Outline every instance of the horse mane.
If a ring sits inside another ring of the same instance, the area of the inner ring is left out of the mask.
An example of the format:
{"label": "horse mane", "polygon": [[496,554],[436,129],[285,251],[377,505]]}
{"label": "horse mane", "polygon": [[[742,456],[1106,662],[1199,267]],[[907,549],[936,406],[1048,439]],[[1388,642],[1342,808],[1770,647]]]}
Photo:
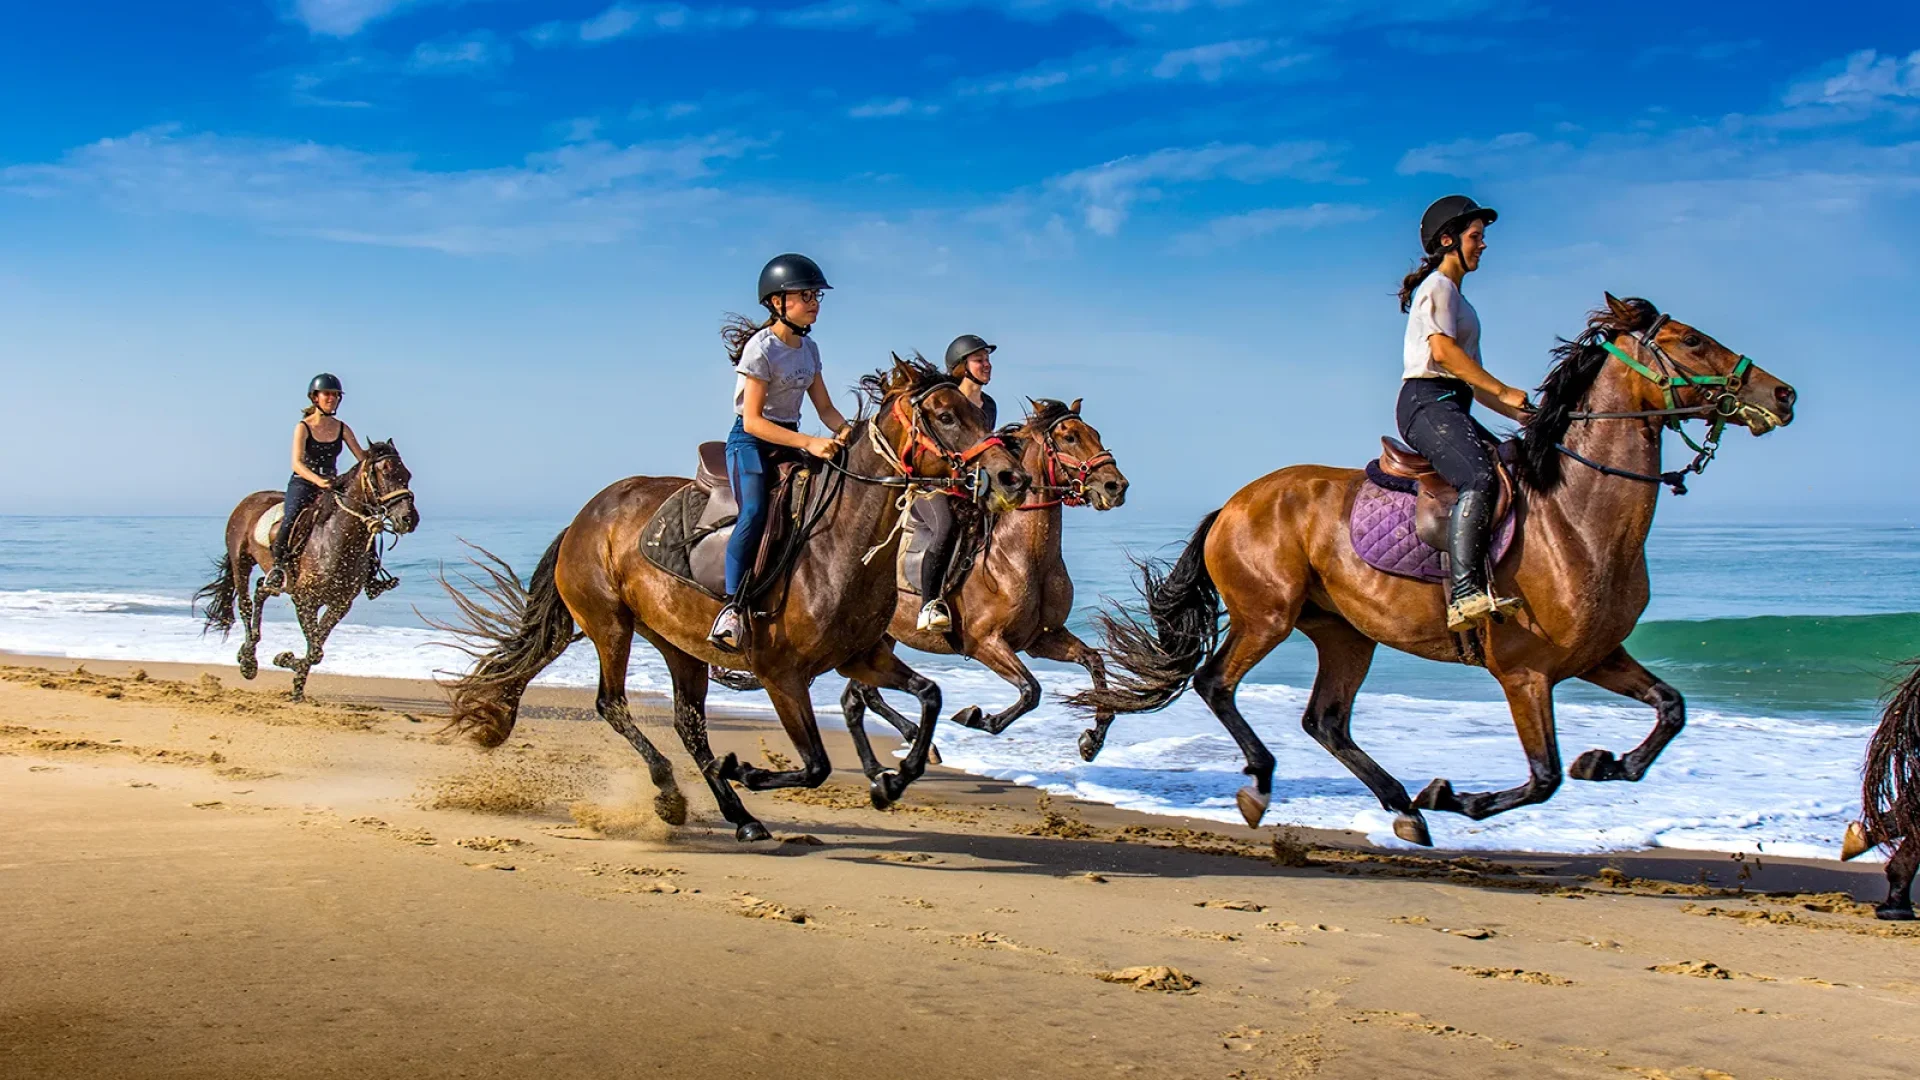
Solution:
{"label": "horse mane", "polygon": [[916,394],[940,384],[958,386],[956,380],[930,363],[916,350],[909,359],[902,359],[896,353],[893,366],[875,371],[859,378],[858,388],[868,404],[877,407],[890,397],[901,393]]}
{"label": "horse mane", "polygon": [[1526,486],[1540,493],[1552,492],[1562,480],[1562,456],[1558,450],[1573,420],[1573,415],[1590,390],[1609,357],[1603,346],[1622,333],[1638,332],[1650,326],[1658,316],[1658,309],[1646,299],[1630,298],[1619,302],[1619,310],[1609,305],[1590,312],[1585,330],[1572,340],[1561,338],[1551,352],[1556,360],[1538,389],[1537,409],[1522,426],[1520,467]]}
{"label": "horse mane", "polygon": [[1028,421],[1043,429],[1047,428],[1073,415],[1071,408],[1065,403],[1052,399],[1029,399],[1033,411]]}

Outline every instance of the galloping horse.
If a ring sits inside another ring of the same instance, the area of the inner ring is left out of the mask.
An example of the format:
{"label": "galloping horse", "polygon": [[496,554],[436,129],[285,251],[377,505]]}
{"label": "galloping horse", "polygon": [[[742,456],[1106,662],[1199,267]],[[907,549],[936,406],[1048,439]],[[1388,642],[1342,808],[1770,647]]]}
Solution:
{"label": "galloping horse", "polygon": [[[1519,470],[1524,484],[1514,547],[1496,569],[1500,594],[1524,598],[1526,610],[1463,641],[1445,631],[1443,588],[1377,572],[1360,559],[1349,537],[1348,516],[1367,476],[1358,470],[1305,465],[1282,469],[1251,483],[1203,520],[1173,566],[1142,565],[1148,622],[1123,610],[1102,618],[1110,656],[1124,668],[1119,690],[1082,692],[1074,704],[1133,713],[1163,708],[1191,684],[1239,744],[1254,782],[1236,797],[1245,820],[1258,825],[1271,799],[1274,759],[1236,707],[1236,688],[1257,663],[1297,627],[1316,645],[1320,666],[1302,722],[1306,730],[1370,788],[1407,842],[1432,844],[1421,810],[1456,812],[1477,820],[1550,798],[1562,780],[1552,698],[1556,684],[1574,677],[1654,707],[1658,720],[1644,742],[1621,758],[1602,748],[1585,752],[1567,770],[1575,780],[1638,780],[1685,723],[1682,695],[1636,662],[1622,647],[1650,596],[1644,551],[1661,482],[1681,490],[1682,473],[1660,473],[1662,433],[1686,416],[1710,420],[1709,439],[1687,471],[1703,469],[1725,424],[1739,424],[1757,435],[1792,422],[1794,389],[1699,331],[1660,314],[1649,302],[1608,297],[1576,340],[1562,343],[1519,440]],[[1441,778],[1413,798],[1350,737],[1351,707],[1379,643],[1437,662],[1482,661],[1507,698],[1529,766],[1529,780],[1505,791],[1458,793]],[[1229,619],[1223,638],[1218,624],[1222,601]]]}
{"label": "galloping horse", "polygon": [[1863,820],[1850,823],[1845,833],[1841,858],[1848,861],[1878,846],[1895,847],[1884,871],[1890,888],[1886,900],[1876,907],[1876,917],[1885,920],[1911,920],[1915,918],[1911,889],[1920,861],[1920,661],[1911,661],[1905,678],[1888,699],[1870,743],[1863,773]]}
{"label": "galloping horse", "polygon": [[[742,842],[769,839],[768,830],[748,812],[729,782],[754,790],[821,785],[831,771],[807,692],[812,679],[830,669],[878,685],[913,692],[923,705],[918,737],[898,772],[875,776],[869,796],[877,806],[890,805],[924,771],[940,706],[939,689],[881,645],[894,606],[895,489],[928,478],[943,488],[983,471],[991,503],[1007,509],[1021,502],[1030,480],[951,380],[922,361],[895,361],[893,369],[864,377],[861,386],[879,413],[858,422],[849,446],[812,487],[790,569],[774,611],[752,620],[742,655],[722,654],[706,637],[722,602],[644,559],[641,536],[657,508],[690,481],[669,477],[634,477],[616,482],[595,496],[548,547],[525,590],[488,590],[500,611],[463,599],[473,640],[496,642],[468,674],[450,684],[454,723],[490,747],[510,736],[526,685],[584,631],[598,651],[600,678],[595,709],[644,758],[656,789],[654,812],[670,823],[684,823],[687,808],[670,766],[629,715],[624,680],[636,632],[660,652],[672,675],[676,732],[700,768],[722,812]],[[744,663],[764,686],[803,762],[798,770],[771,771],[712,755],[704,715],[710,663]]]}
{"label": "galloping horse", "polygon": [[[311,528],[287,575],[287,589],[308,647],[303,658],[287,651],[275,656],[274,665],[293,670],[292,700],[303,700],[308,673],[322,661],[324,643],[367,582],[376,558],[374,547],[383,531],[399,535],[414,531],[420,521],[410,486],[411,474],[391,441],[370,443],[367,457],[340,475],[309,512]],[[267,593],[264,578],[258,591],[250,591],[253,566],[272,570],[271,524],[262,537],[261,518],[284,501],[284,492],[262,491],[245,496],[231,513],[225,532],[226,553],[216,561],[216,577],[196,593],[195,600],[203,606],[206,629],[230,634],[236,601],[246,636],[237,655],[243,677],[250,680],[258,673],[256,654]]]}
{"label": "galloping horse", "polygon": [[[953,598],[954,629],[950,634],[922,631],[915,626],[921,598],[900,592],[884,648],[899,642],[925,652],[971,656],[1020,690],[1017,702],[990,718],[976,705],[966,706],[950,719],[958,724],[997,735],[1039,703],[1042,688],[1017,653],[1080,664],[1098,689],[1106,685],[1103,659],[1063,625],[1072,611],[1074,589],[1061,553],[1062,506],[1090,505],[1103,512],[1123,503],[1128,483],[1095,429],[1081,418],[1078,399],[1070,405],[1046,399],[1034,401],[1032,414],[1010,433],[1022,451],[1022,466],[1038,481],[1031,493],[1040,497],[994,519],[985,547]],[[868,684],[851,679],[841,699],[846,723],[869,777],[881,771],[865,734],[863,713],[872,708],[911,741],[917,730]],[[1102,713],[1080,739],[1082,757],[1091,762],[1103,744],[1112,713]]]}

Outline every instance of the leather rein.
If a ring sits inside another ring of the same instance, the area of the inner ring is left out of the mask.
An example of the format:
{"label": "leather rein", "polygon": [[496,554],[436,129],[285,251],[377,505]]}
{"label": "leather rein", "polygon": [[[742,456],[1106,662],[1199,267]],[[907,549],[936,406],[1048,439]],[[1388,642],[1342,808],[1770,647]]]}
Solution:
{"label": "leather rein", "polygon": [[400,534],[393,521],[395,505],[403,499],[411,498],[413,494],[409,488],[401,488],[379,496],[373,491],[372,469],[370,464],[357,475],[355,488],[367,488],[364,498],[371,509],[363,510],[349,502],[345,492],[334,491],[336,506],[368,529],[367,547],[371,549],[383,533]]}
{"label": "leather rein", "polygon": [[[910,396],[896,396],[888,410],[906,432],[901,446],[897,449],[886,441],[877,418],[866,423],[869,443],[900,475],[889,477],[873,477],[853,473],[833,459],[827,464],[850,479],[886,486],[913,488],[970,499],[985,491],[986,482],[981,470],[969,470],[969,466],[993,447],[1005,448],[1005,441],[996,434],[991,434],[963,450],[953,451],[943,444],[937,434],[922,425],[923,401],[929,394],[953,384],[942,382],[926,388]],[[915,475],[916,461],[930,453],[946,462],[951,475],[947,477],[924,477]]]}

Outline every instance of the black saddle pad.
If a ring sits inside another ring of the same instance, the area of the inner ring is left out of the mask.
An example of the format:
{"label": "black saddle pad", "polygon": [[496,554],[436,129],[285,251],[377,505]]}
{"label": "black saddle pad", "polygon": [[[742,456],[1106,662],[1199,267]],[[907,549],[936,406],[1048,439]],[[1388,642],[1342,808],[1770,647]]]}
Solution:
{"label": "black saddle pad", "polygon": [[712,574],[695,575],[692,558],[695,547],[703,541],[724,544],[735,519],[730,515],[717,522],[702,526],[699,521],[710,499],[709,492],[697,484],[689,483],[673,494],[660,506],[643,531],[641,547],[643,556],[655,566],[717,599],[723,599],[724,581],[705,580]]}

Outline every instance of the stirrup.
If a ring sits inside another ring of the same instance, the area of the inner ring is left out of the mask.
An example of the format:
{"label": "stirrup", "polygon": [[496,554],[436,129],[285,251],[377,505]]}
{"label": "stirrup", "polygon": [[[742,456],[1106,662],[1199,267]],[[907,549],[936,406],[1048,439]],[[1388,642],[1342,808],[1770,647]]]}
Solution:
{"label": "stirrup", "polygon": [[731,605],[722,608],[713,625],[708,636],[709,643],[726,653],[738,653],[740,649],[740,639],[742,635],[741,615],[738,608]]}
{"label": "stirrup", "polygon": [[926,602],[921,608],[916,621],[916,629],[921,631],[945,633],[952,628],[951,614],[942,600],[934,599]]}
{"label": "stirrup", "polygon": [[277,563],[274,567],[267,572],[261,584],[261,588],[267,594],[275,594],[285,591],[286,577],[284,563]]}
{"label": "stirrup", "polygon": [[1489,591],[1477,591],[1466,596],[1452,600],[1448,605],[1446,618],[1449,633],[1467,633],[1488,620],[1500,618],[1522,606],[1522,601],[1516,598],[1498,598]]}

